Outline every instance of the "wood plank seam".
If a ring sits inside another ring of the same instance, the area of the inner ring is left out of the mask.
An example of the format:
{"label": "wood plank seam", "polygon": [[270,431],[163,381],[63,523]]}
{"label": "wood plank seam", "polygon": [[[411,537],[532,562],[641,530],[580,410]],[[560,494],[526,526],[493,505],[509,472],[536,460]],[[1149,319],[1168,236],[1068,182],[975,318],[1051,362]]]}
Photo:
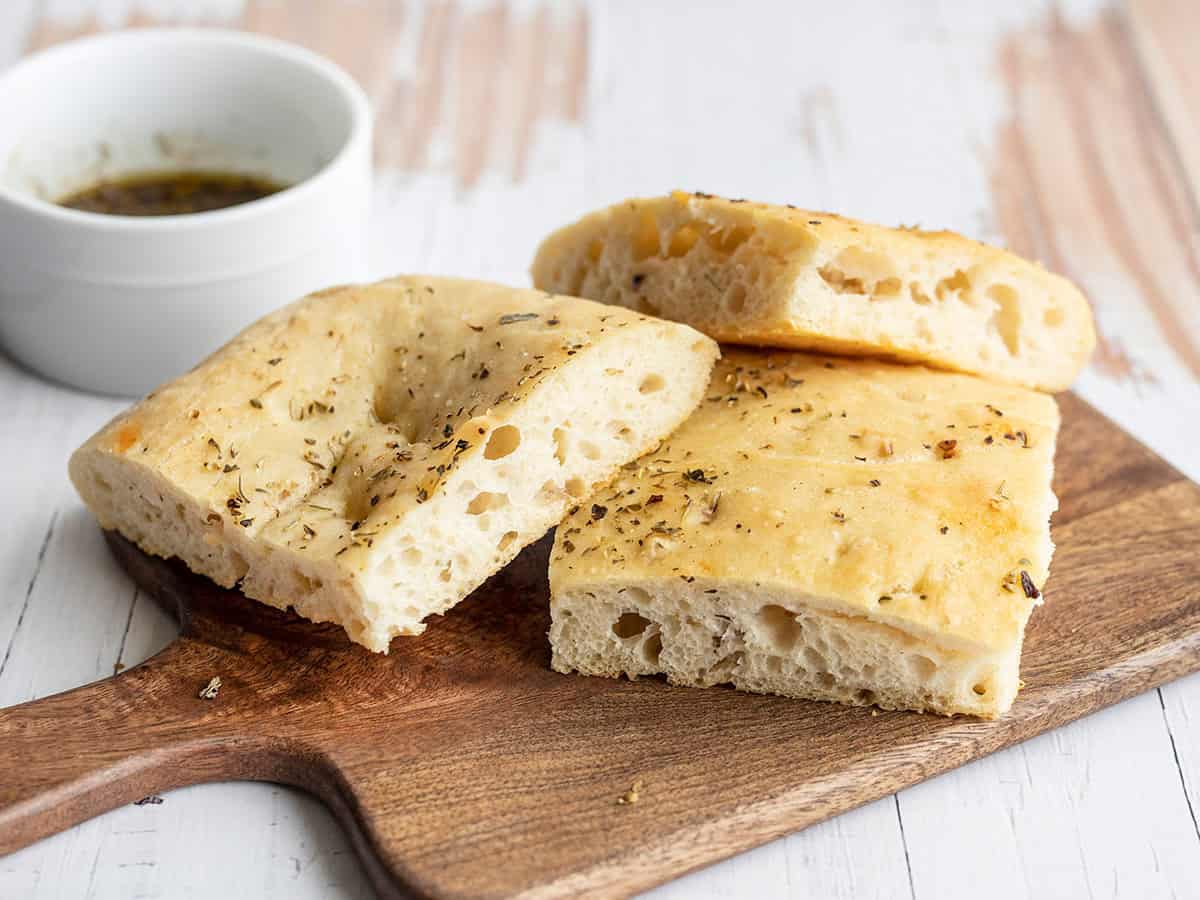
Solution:
{"label": "wood plank seam", "polygon": [[55,509],[52,513],[47,529],[40,546],[35,563],[34,570],[28,583],[20,613],[0,663],[0,676],[2,676],[8,663],[29,607],[35,586],[45,560],[48,548],[54,532],[60,510]]}
{"label": "wood plank seam", "polygon": [[126,619],[113,668],[113,673],[116,674],[124,668],[123,659],[126,643],[132,624],[140,589],[135,585],[131,595],[128,613]]}
{"label": "wood plank seam", "polygon": [[909,848],[904,826],[900,800],[900,793],[898,790],[893,796],[897,820],[899,827],[905,865],[907,874],[910,900],[916,900],[916,895]]}
{"label": "wood plank seam", "polygon": [[1160,704],[1164,722],[1170,742],[1175,767],[1178,774],[1185,801],[1197,840],[1200,843],[1200,827],[1187,782],[1180,759],[1175,737],[1167,711],[1161,686],[1155,690]]}

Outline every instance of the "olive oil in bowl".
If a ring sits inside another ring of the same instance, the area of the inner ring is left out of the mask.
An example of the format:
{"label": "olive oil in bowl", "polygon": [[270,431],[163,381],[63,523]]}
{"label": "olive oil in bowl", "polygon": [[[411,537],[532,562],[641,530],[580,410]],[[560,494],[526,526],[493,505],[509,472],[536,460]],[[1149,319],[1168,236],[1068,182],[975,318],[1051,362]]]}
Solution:
{"label": "olive oil in bowl", "polygon": [[257,200],[283,190],[287,185],[256,175],[215,171],[154,171],[125,175],[105,180],[60,199],[57,204],[68,208],[102,214],[124,216],[165,216],[195,213],[223,209]]}

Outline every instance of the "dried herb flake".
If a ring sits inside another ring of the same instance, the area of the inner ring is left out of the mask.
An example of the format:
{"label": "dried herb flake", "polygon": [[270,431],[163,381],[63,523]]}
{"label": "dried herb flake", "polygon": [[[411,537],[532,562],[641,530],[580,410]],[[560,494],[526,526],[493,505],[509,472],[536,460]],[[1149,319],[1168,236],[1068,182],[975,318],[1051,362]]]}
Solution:
{"label": "dried herb flake", "polygon": [[957,440],[951,439],[947,439],[937,442],[937,448],[941,458],[945,460],[954,458],[958,455]]}
{"label": "dried herb flake", "polygon": [[1020,574],[1020,581],[1022,589],[1026,597],[1030,599],[1038,599],[1041,595],[1040,591],[1033,582],[1027,571],[1021,569]]}

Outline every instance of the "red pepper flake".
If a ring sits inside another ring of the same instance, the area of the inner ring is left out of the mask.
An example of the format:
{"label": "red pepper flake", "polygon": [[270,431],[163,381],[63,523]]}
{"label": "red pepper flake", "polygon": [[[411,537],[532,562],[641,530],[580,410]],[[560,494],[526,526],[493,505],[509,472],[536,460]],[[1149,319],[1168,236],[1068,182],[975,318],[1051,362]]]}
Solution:
{"label": "red pepper flake", "polygon": [[646,502],[646,505],[656,504],[662,502],[664,498],[662,494],[653,494],[649,496]]}
{"label": "red pepper flake", "polygon": [[949,439],[938,441],[937,448],[942,460],[952,459],[958,455],[957,440]]}

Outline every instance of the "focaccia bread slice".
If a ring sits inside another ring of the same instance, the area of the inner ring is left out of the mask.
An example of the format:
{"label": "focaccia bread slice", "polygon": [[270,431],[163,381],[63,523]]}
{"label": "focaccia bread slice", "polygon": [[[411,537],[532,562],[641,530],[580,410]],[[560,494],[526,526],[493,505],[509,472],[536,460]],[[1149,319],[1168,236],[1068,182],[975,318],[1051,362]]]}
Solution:
{"label": "focaccia bread slice", "polygon": [[871,361],[727,349],[700,408],[657,450],[632,464],[559,526],[550,564],[553,664],[558,671],[610,676],[664,673],[672,683],[702,686],[729,683],[743,690],[849,703],[994,717],[1009,708],[1017,691],[1020,652],[1026,621],[1040,599],[1051,556],[1052,462],[1059,418],[1053,397],[968,376]]}
{"label": "focaccia bread slice", "polygon": [[353,641],[383,652],[394,635],[421,633],[426,616],[446,611],[562,518],[567,509],[672,431],[699,402],[718,351],[714,343],[690,328],[574,298],[450,278],[402,277],[370,285],[339,287],[314,294],[260,320],[192,371],[159,389],[107,425],[72,455],[69,474],[103,528],[117,530],[149,553],[182,559],[192,570],[275,607],[292,607],[305,618],[342,624]]}
{"label": "focaccia bread slice", "polygon": [[983,375],[1010,383],[1052,391],[1068,388],[1085,364],[1096,341],[1088,302],[1069,281],[1017,256],[946,231],[934,232],[871,225],[827,213],[678,192],[666,197],[631,200],[591,214],[549,236],[540,247],[531,271],[536,287],[621,305],[690,325],[723,342],[870,356]]}

